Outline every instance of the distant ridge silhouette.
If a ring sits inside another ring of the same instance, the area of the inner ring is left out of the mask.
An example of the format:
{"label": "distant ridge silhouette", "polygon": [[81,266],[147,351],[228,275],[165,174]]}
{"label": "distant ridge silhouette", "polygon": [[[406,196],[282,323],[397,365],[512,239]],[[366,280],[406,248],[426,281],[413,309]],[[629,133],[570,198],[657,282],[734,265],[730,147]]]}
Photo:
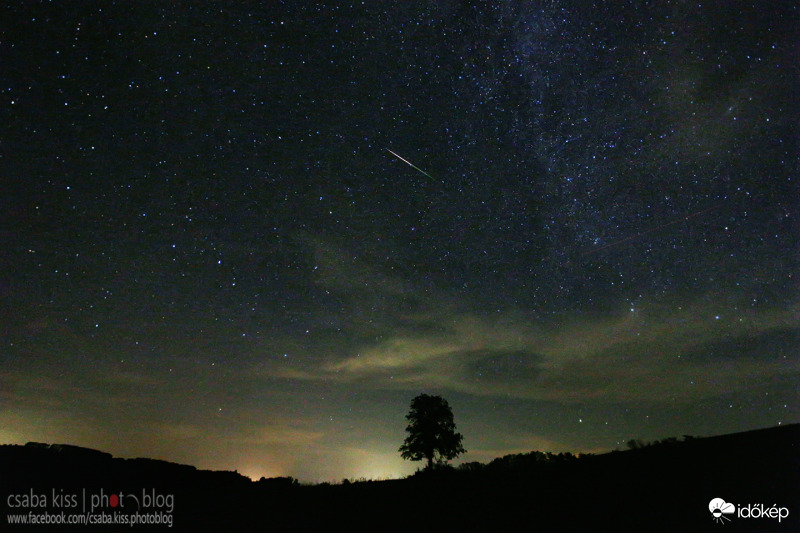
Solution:
{"label": "distant ridge silhouette", "polygon": [[[632,531],[713,531],[716,526],[707,505],[716,497],[735,504],[785,505],[790,515],[783,520],[731,517],[726,531],[800,531],[800,423],[775,427],[717,436],[670,439],[624,451],[579,456],[534,452],[503,457],[487,464],[471,463],[398,480],[349,482],[338,484],[302,485],[290,477],[252,480],[236,472],[199,470],[193,466],[146,458],[122,459],[105,452],[66,444],[0,445],[0,523],[4,531],[51,531],[55,528],[6,525],[6,515],[15,511],[8,503],[23,502],[9,497],[42,494],[121,494],[126,504],[130,495],[144,501],[172,496],[174,525],[168,531],[263,531],[340,529],[382,531],[527,531],[538,530],[576,531],[599,530]],[[101,510],[122,512],[110,498]],[[64,531],[80,531],[78,526],[63,526]],[[86,526],[86,532],[105,528]],[[146,531],[162,530],[155,526],[147,526]]]}

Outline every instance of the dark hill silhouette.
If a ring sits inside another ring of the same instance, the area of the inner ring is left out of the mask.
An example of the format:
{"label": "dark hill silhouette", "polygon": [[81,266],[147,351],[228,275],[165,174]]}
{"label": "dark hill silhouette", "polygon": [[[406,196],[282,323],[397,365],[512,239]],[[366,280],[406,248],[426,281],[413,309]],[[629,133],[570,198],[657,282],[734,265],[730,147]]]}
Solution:
{"label": "dark hill silhouette", "polygon": [[[64,531],[130,530],[135,531],[274,531],[279,530],[472,531],[800,531],[800,424],[713,437],[667,440],[626,451],[586,456],[534,452],[503,457],[484,465],[475,463],[424,473],[401,480],[353,482],[305,486],[290,478],[263,479],[255,483],[238,473],[199,470],[191,466],[150,459],[120,459],[103,452],[67,445],[0,445],[0,509],[3,531],[52,531],[54,527],[8,526],[6,514],[28,509],[21,505],[30,495],[46,495],[50,512],[54,494],[73,495],[79,511],[82,498],[122,493],[125,509],[113,506],[114,500],[103,500],[97,510],[120,514],[133,512],[132,494],[149,511],[167,511],[175,527],[153,526],[63,526]],[[790,515],[782,519],[733,517],[724,525],[715,523],[707,505],[715,497],[740,506],[752,504],[785,507]]]}

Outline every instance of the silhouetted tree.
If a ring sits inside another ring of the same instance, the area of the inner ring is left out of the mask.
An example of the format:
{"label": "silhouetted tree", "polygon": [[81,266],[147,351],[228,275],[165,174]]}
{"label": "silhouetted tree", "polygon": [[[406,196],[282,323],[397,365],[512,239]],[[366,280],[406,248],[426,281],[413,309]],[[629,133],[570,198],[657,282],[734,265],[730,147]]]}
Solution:
{"label": "silhouetted tree", "polygon": [[432,469],[435,460],[437,464],[455,458],[460,454],[466,452],[462,445],[463,436],[455,431],[452,411],[447,401],[440,396],[421,394],[414,398],[411,403],[409,412],[406,416],[408,423],[406,430],[408,434],[403,444],[399,449],[403,458],[415,461],[427,459],[426,469]]}
{"label": "silhouetted tree", "polygon": [[648,446],[650,444],[640,439],[631,439],[626,443],[628,448],[631,450],[642,449]]}

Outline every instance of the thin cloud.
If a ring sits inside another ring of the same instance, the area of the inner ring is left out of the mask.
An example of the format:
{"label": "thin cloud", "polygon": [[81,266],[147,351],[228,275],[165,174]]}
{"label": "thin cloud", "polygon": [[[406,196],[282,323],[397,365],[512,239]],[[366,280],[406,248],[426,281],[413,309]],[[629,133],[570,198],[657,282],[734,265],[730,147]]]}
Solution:
{"label": "thin cloud", "polygon": [[277,375],[304,380],[320,380],[363,387],[406,389],[436,387],[481,396],[513,397],[522,399],[579,402],[596,399],[615,400],[686,401],[752,386],[754,376],[761,380],[800,371],[797,358],[774,360],[750,357],[745,353],[721,365],[716,361],[692,356],[717,345],[767,336],[772,331],[798,326],[796,314],[777,311],[742,317],[739,322],[721,321],[704,302],[693,305],[669,308],[654,308],[648,313],[631,314],[612,320],[583,321],[557,329],[545,330],[511,320],[467,315],[439,316],[442,326],[438,333],[413,336],[405,332],[379,341],[344,358],[333,359],[316,368],[285,370]]}

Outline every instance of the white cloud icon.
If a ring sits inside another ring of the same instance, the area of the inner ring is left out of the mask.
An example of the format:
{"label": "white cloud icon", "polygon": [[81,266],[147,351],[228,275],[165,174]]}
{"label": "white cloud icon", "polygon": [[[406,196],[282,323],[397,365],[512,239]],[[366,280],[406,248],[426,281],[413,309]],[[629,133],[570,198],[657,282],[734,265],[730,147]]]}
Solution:
{"label": "white cloud icon", "polygon": [[730,520],[722,516],[724,514],[731,514],[735,513],[735,504],[725,502],[722,498],[713,498],[709,503],[709,510],[712,514],[715,520],[725,519]]}

